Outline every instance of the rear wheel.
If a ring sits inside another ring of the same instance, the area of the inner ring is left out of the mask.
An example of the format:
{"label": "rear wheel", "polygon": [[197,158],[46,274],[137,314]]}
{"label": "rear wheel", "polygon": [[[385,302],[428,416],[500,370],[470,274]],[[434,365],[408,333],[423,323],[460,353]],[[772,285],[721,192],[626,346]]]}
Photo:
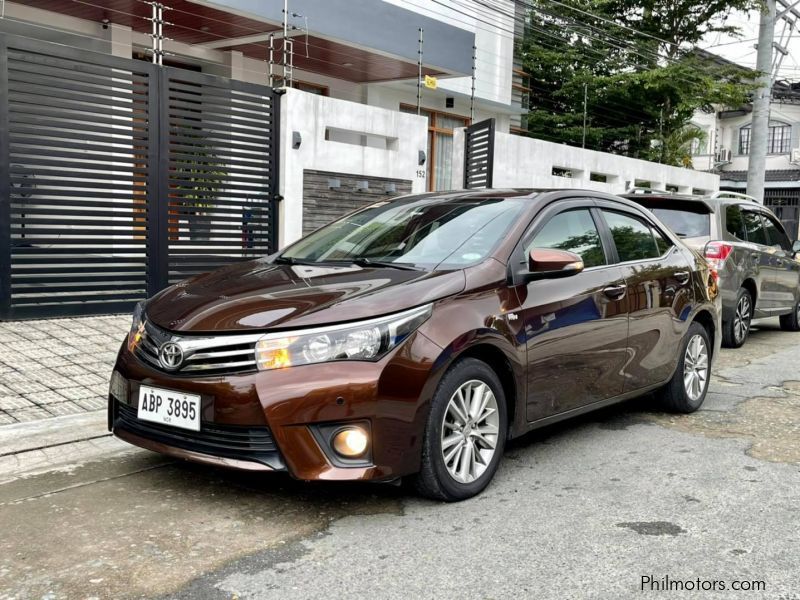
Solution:
{"label": "rear wheel", "polygon": [[781,330],[790,331],[800,331],[800,302],[798,302],[791,313],[779,317]]}
{"label": "rear wheel", "polygon": [[503,452],[507,429],[506,404],[502,386],[495,372],[483,362],[471,357],[458,362],[445,374],[434,395],[424,437],[421,469],[414,479],[415,486],[422,495],[438,500],[455,501],[471,497],[481,492],[490,482],[496,471]]}
{"label": "rear wheel", "polygon": [[703,403],[708,389],[710,374],[711,347],[708,333],[704,327],[698,323],[694,322],[690,326],[681,346],[681,354],[678,366],[670,382],[657,392],[657,396],[666,409],[673,412],[688,413],[696,411]]}
{"label": "rear wheel", "polygon": [[735,313],[733,317],[730,321],[723,323],[723,337],[722,341],[724,346],[732,348],[738,348],[744,345],[750,330],[753,312],[753,303],[752,296],[748,290],[744,288],[740,288],[737,297]]}

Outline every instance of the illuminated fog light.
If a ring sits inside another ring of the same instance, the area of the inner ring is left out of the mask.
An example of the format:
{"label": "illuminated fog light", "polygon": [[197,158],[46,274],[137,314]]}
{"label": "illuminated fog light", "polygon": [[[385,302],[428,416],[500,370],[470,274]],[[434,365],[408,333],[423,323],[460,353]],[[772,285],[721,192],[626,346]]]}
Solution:
{"label": "illuminated fog light", "polygon": [[335,434],[332,441],[332,445],[335,451],[340,455],[347,458],[356,458],[361,456],[366,452],[368,444],[368,436],[365,430],[359,427],[348,427],[341,430]]}

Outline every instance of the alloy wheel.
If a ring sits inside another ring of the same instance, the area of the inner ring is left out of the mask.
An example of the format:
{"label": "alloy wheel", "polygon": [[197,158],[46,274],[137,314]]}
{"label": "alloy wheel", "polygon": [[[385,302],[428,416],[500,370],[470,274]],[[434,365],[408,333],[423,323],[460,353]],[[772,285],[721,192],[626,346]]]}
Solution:
{"label": "alloy wheel", "polygon": [[736,342],[738,343],[743,341],[749,329],[751,317],[751,305],[749,296],[743,295],[738,302],[736,312],[734,319],[734,334]]}
{"label": "alloy wheel", "polygon": [[499,431],[499,416],[497,400],[490,387],[480,380],[470,380],[461,385],[451,397],[445,411],[441,431],[441,450],[445,465],[450,476],[459,483],[472,483],[484,473],[491,462],[496,451]]}
{"label": "alloy wheel", "polygon": [[708,349],[705,339],[700,335],[695,334],[688,342],[684,358],[684,387],[686,392],[690,399],[694,402],[698,401],[701,397],[705,388],[708,375],[709,359],[708,361]]}

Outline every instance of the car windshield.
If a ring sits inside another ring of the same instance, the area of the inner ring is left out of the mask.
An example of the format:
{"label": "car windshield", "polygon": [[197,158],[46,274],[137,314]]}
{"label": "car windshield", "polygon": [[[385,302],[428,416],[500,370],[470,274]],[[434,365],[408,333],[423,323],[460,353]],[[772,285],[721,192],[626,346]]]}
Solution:
{"label": "car windshield", "polygon": [[462,200],[421,198],[413,200],[377,203],[351,214],[316,231],[287,249],[277,260],[318,263],[337,262],[390,263],[397,266],[412,265],[421,268],[458,268],[481,261],[493,250],[519,215],[526,200],[520,199],[502,199]]}

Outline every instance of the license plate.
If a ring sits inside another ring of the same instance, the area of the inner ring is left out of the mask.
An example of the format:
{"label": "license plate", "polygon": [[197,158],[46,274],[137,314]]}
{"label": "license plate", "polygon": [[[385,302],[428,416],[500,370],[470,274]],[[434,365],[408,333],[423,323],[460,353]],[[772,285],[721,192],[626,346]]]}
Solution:
{"label": "license plate", "polygon": [[200,431],[200,419],[201,397],[197,395],[141,385],[139,389],[139,401],[137,417],[141,420],[148,421],[196,431]]}

